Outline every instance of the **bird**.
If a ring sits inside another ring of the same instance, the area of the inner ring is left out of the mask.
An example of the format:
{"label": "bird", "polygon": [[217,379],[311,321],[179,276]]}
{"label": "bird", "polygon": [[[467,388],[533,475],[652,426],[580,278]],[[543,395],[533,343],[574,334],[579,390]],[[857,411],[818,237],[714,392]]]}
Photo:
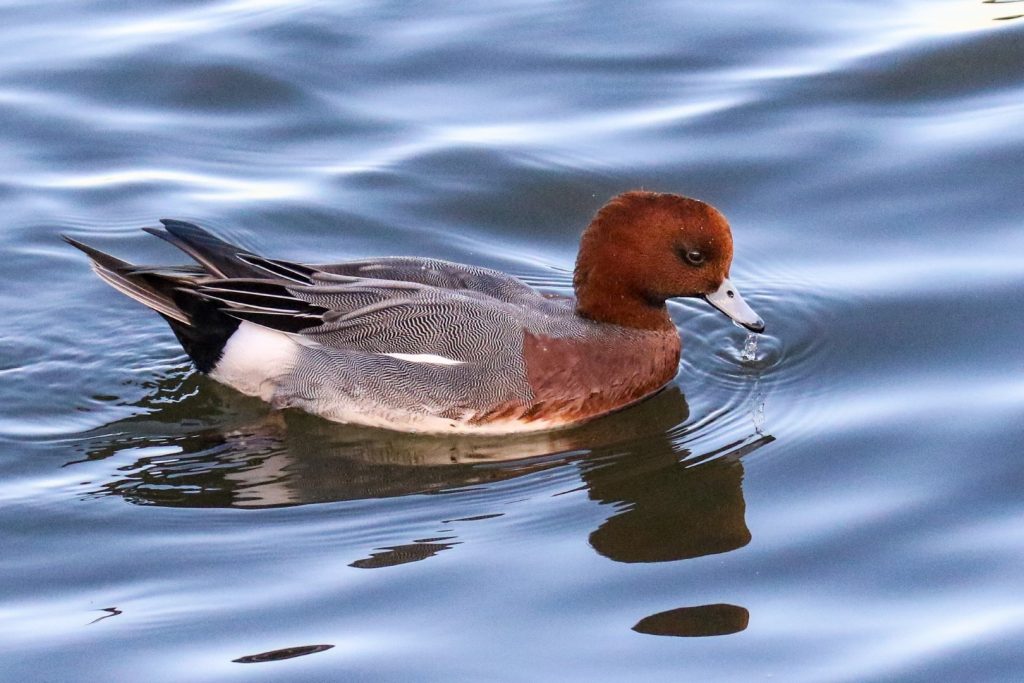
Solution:
{"label": "bird", "polygon": [[600,208],[582,234],[573,276],[574,298],[544,293],[501,271],[424,257],[392,256],[317,265],[267,258],[225,241],[193,223],[168,219],[144,230],[176,246],[196,262],[186,266],[140,266],[121,260],[63,234],[63,239],[86,254],[96,275],[115,289],[162,315],[199,372],[248,395],[259,397],[276,409],[297,408],[334,421],[408,432],[506,434],[562,428],[591,420],[634,404],[658,392],[676,376],[681,352],[681,335],[669,316],[666,301],[683,297],[701,298],[740,326],[760,334],[765,326],[728,277],[734,249],[727,219],[709,203],[670,193],[636,190],[617,195]]}

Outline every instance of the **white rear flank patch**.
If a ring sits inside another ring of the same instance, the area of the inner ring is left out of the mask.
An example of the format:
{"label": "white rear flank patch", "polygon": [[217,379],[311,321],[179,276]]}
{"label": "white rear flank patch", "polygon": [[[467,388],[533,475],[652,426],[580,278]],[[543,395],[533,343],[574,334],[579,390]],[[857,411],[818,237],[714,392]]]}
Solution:
{"label": "white rear flank patch", "polygon": [[225,345],[220,359],[210,374],[212,378],[243,393],[270,401],[277,386],[277,379],[292,371],[300,345],[288,335],[243,320]]}
{"label": "white rear flank patch", "polygon": [[387,356],[397,359],[415,363],[442,365],[460,365],[466,362],[434,354],[415,354],[393,353],[379,354]]}

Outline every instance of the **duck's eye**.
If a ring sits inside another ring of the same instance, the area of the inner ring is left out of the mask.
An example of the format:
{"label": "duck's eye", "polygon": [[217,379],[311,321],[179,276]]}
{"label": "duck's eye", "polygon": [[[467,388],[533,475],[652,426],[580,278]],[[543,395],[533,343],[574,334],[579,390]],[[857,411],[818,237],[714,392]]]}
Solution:
{"label": "duck's eye", "polygon": [[684,259],[691,265],[698,266],[704,263],[706,258],[702,252],[698,250],[690,250],[685,252],[684,253]]}

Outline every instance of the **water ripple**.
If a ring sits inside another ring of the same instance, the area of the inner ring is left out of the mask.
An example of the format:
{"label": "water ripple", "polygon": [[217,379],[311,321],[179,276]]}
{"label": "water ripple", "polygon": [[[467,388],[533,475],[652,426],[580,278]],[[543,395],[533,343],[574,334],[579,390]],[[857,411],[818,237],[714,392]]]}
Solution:
{"label": "water ripple", "polygon": [[[204,0],[181,3],[3,2],[0,65],[4,285],[0,290],[0,519],[4,596],[0,600],[0,668],[9,679],[221,680],[265,669],[280,679],[492,679],[496,663],[515,661],[518,679],[756,680],[1015,680],[1021,667],[1019,591],[1021,419],[1024,395],[1019,308],[1024,280],[1019,166],[1024,147],[1020,3],[971,0],[842,1],[789,9],[777,2],[628,4],[500,0],[484,4]],[[680,192],[715,203],[735,226],[734,282],[769,326],[749,358],[746,333],[696,299],[670,305],[685,344],[678,377],[650,401],[576,430],[511,439],[444,439],[385,434],[271,409],[194,373],[164,324],[104,286],[56,235],[67,231],[133,262],[168,263],[173,250],[137,229],[165,216],[188,219],[268,256],[327,261],[403,252],[502,268],[556,293],[567,294],[580,231],[608,196],[638,187]]]}

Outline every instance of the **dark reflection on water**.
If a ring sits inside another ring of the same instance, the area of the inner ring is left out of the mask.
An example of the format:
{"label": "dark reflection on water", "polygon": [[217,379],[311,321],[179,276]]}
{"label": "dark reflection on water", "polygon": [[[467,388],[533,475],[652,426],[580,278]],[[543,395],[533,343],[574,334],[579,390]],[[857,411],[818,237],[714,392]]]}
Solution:
{"label": "dark reflection on water", "polygon": [[651,615],[639,621],[632,629],[637,632],[651,635],[689,637],[697,637],[727,635],[737,633],[746,629],[749,623],[750,614],[745,608],[729,604],[710,604],[690,607],[682,607]]}
{"label": "dark reflection on water", "polygon": [[192,376],[179,388],[180,381],[170,377],[161,382],[168,391],[181,390],[183,400],[160,405],[159,410],[112,423],[87,434],[81,445],[82,455],[66,465],[111,459],[116,471],[90,493],[98,495],[116,494],[134,503],[170,506],[259,508],[426,493],[502,480],[560,465],[586,454],[610,451],[649,436],[652,449],[673,452],[669,433],[685,421],[689,412],[679,389],[671,386],[650,400],[618,414],[571,429],[513,437],[434,437],[339,425],[295,411],[276,412],[205,379]]}
{"label": "dark reflection on water", "polygon": [[589,536],[590,544],[601,554],[620,562],[660,562],[684,559],[734,550],[747,544],[751,537],[745,521],[745,504],[742,491],[743,468],[739,458],[775,440],[770,435],[704,455],[705,461],[695,464],[679,460],[690,455],[685,449],[680,449],[670,440],[650,439],[636,445],[629,459],[614,459],[610,464],[591,459],[580,464],[590,498],[614,506],[617,511]]}
{"label": "dark reflection on water", "polygon": [[434,539],[422,539],[409,544],[398,546],[381,548],[371,553],[369,557],[352,562],[348,566],[363,569],[370,569],[388,567],[414,562],[432,557],[445,550],[455,547],[459,542],[447,543],[438,542],[448,540],[455,537],[443,537]]}
{"label": "dark reflection on water", "polygon": [[[993,4],[998,5],[1015,3],[1024,1],[1024,0],[981,0],[985,4]],[[1010,15],[994,17],[994,20],[999,21],[1004,21],[1022,18],[1024,18],[1024,14],[1013,14],[1015,15]]]}
{"label": "dark reflection on water", "polygon": [[234,663],[257,663],[277,661],[313,654],[331,649],[335,645],[327,644],[322,644],[318,645],[313,645],[289,647],[242,657],[232,660]]}
{"label": "dark reflection on water", "polygon": [[109,607],[107,608],[103,608],[99,611],[105,612],[107,613],[93,620],[88,624],[94,624],[104,620],[112,617],[121,615],[124,612],[116,607]]}

